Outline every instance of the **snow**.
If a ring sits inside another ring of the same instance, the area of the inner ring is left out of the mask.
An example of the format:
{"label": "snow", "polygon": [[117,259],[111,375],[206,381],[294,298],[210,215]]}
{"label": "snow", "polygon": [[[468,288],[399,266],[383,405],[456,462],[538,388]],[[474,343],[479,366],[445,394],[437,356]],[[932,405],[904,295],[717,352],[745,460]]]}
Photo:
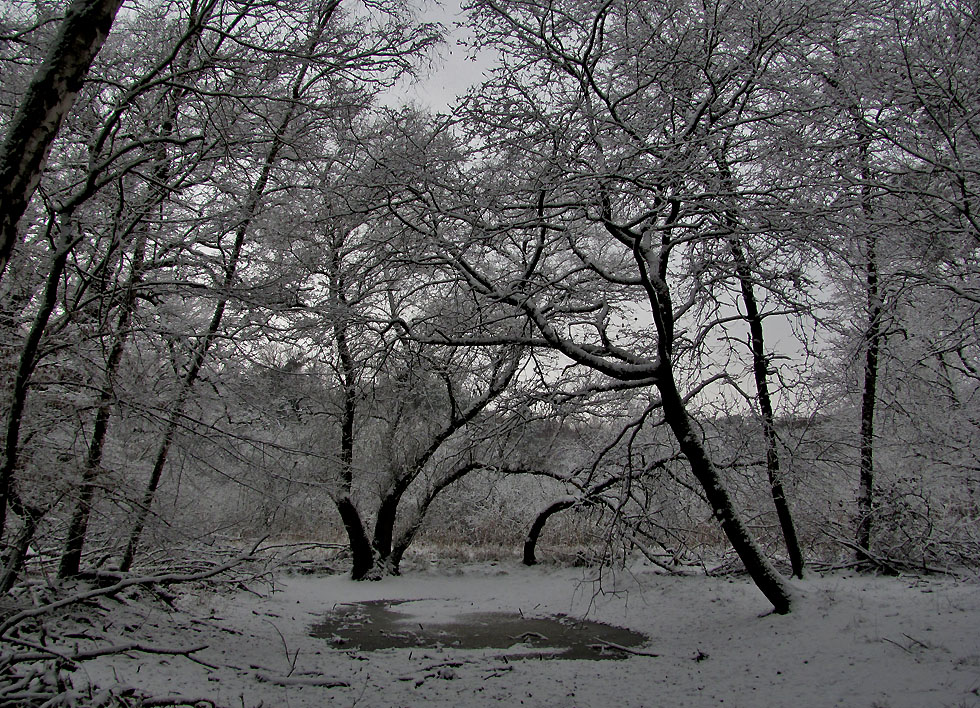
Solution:
{"label": "snow", "polygon": [[[161,646],[207,644],[192,657],[132,654],[87,661],[75,686],[87,679],[105,688],[122,682],[157,696],[177,694],[211,699],[221,706],[476,706],[497,703],[509,706],[864,706],[869,707],[980,706],[980,587],[974,579],[863,576],[847,573],[815,575],[798,584],[803,595],[793,613],[784,617],[767,613],[769,605],[746,577],[665,576],[649,569],[603,573],[602,593],[590,570],[520,566],[515,562],[474,564],[455,569],[433,568],[375,582],[354,582],[342,576],[283,575],[241,591],[182,595],[171,610],[164,603],[143,601],[115,607],[108,621],[127,630],[127,638]],[[348,651],[309,636],[310,627],[337,604],[387,599],[419,601],[406,604],[417,620],[446,622],[463,613],[507,611],[533,616],[568,613],[644,632],[650,639],[644,649],[660,655],[601,661],[513,659],[514,650],[392,649],[374,652]]]}

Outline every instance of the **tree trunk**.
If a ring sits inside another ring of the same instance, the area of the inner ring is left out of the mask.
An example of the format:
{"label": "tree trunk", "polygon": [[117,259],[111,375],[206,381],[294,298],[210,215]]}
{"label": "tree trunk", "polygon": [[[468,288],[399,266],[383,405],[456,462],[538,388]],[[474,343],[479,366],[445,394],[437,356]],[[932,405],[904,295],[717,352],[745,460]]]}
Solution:
{"label": "tree trunk", "polygon": [[101,469],[104,446],[114,398],[114,383],[129,334],[130,324],[135,306],[135,289],[141,279],[146,241],[145,234],[141,234],[135,249],[123,300],[117,321],[113,342],[106,364],[93,431],[82,473],[82,478],[78,493],[78,501],[70,523],[64,550],[59,564],[59,577],[64,578],[78,575],[97,478]]}
{"label": "tree trunk", "polygon": [[18,534],[10,545],[10,555],[0,575],[0,594],[6,593],[13,587],[26,559],[30,545],[43,514],[42,510],[29,507],[24,507],[19,510],[23,520],[23,524]]}
{"label": "tree trunk", "polygon": [[75,99],[82,86],[91,65],[104,42],[122,0],[76,0],[70,6],[44,61],[38,69],[16,114],[9,125],[0,153],[0,278],[2,278],[17,238],[17,226],[39,183],[46,155]]}
{"label": "tree trunk", "polygon": [[[406,526],[396,539],[389,543],[390,549],[383,561],[386,571],[398,575],[400,562],[421,528],[429,508],[434,500],[448,487],[476,469],[487,468],[484,464],[477,462],[470,462],[455,469],[436,483],[431,486],[416,508],[413,519]],[[388,530],[389,538],[392,537],[397,514],[392,513],[390,526]],[[392,512],[397,511],[397,502],[391,506]],[[402,498],[400,493],[396,499]]]}
{"label": "tree trunk", "polygon": [[[658,369],[655,384],[661,396],[665,422],[671,429],[696,478],[702,487],[714,515],[754,582],[773,605],[775,612],[785,614],[791,610],[792,592],[789,584],[763,554],[750,531],[736,510],[732,499],[691,420],[677,387],[673,372],[672,355],[674,340],[674,317],[667,285],[668,262],[670,250],[662,245],[657,254],[639,239],[634,239],[634,254],[650,304],[657,335]],[[673,205],[667,219],[668,224],[673,223],[679,213],[679,202]],[[626,235],[625,231],[607,221],[606,226],[613,234]]]}
{"label": "tree trunk", "polygon": [[457,468],[433,485],[421,501],[413,520],[393,545],[394,530],[397,520],[398,508],[404,495],[419,474],[447,440],[471,422],[494,400],[506,389],[516,372],[519,359],[514,352],[505,349],[499,352],[487,391],[462,412],[452,414],[445,427],[434,435],[428,446],[408,465],[403,468],[383,497],[377,515],[374,536],[374,547],[379,556],[385,559],[387,572],[397,572],[398,564],[420,528],[429,507],[434,500],[444,489],[470,472],[485,465],[478,462],[471,462]]}
{"label": "tree trunk", "polygon": [[392,545],[397,515],[398,507],[407,485],[403,485],[400,478],[383,498],[378,509],[374,531],[373,544],[375,551],[380,559],[389,559],[392,551]]}
{"label": "tree trunk", "polygon": [[230,290],[236,277],[238,265],[247,232],[268,178],[278,143],[274,143],[273,149],[268,158],[247,206],[246,215],[236,232],[235,239],[225,270],[218,297],[208,328],[199,341],[188,369],[181,381],[178,393],[169,415],[157,452],[152,470],[141,503],[135,510],[136,516],[119,569],[125,573],[131,568],[137,547],[155,497],[176,431],[183,413],[184,406],[205,362],[209,349],[219,330],[230,296]]}
{"label": "tree trunk", "polygon": [[531,526],[523,548],[523,564],[529,566],[537,564],[536,553],[536,547],[540,534],[550,517],[563,510],[570,508],[575,505],[576,500],[569,499],[565,499],[554,502],[538,514]]}
{"label": "tree trunk", "polygon": [[[124,572],[129,571],[158,487],[186,400],[197,379],[211,345],[219,331],[226,307],[231,297],[230,292],[237,276],[238,266],[245,240],[267,187],[281,150],[286,143],[287,132],[301,103],[302,90],[311,64],[304,60],[290,88],[291,102],[274,133],[259,174],[249,192],[242,210],[242,218],[236,230],[234,242],[225,267],[216,305],[206,333],[201,337],[170,414],[141,504],[136,510],[136,518],[119,569]],[[319,41],[329,19],[339,3],[335,0],[329,4],[325,15],[320,17],[306,47],[311,55]]]}
{"label": "tree trunk", "polygon": [[860,204],[865,236],[866,260],[865,280],[867,304],[867,326],[864,336],[865,349],[864,384],[862,395],[860,434],[859,490],[857,500],[858,521],[856,539],[857,550],[856,559],[862,563],[870,562],[873,527],[874,497],[874,422],[880,349],[883,337],[881,324],[882,308],[877,255],[877,238],[872,221],[874,214],[871,198],[871,169],[869,157],[869,144],[870,138],[857,106],[851,106],[851,113],[857,126],[858,150],[861,180]]}
{"label": "tree trunk", "polygon": [[331,302],[334,318],[332,330],[339,361],[339,376],[343,392],[340,451],[340,496],[334,499],[347,535],[352,562],[351,578],[359,581],[368,577],[376,563],[376,551],[368,537],[360,514],[352,499],[353,489],[353,468],[356,419],[358,405],[357,366],[350,349],[347,328],[349,305],[345,293],[345,283],[342,272],[342,253],[345,233],[335,235],[330,256],[330,277]]}
{"label": "tree trunk", "polygon": [[23,414],[26,406],[31,377],[37,364],[41,340],[57,301],[57,295],[62,273],[65,269],[72,242],[68,231],[72,217],[70,213],[63,215],[62,231],[47,277],[41,299],[40,305],[22,349],[14,379],[6,422],[3,457],[0,461],[0,539],[2,539],[6,521],[6,510],[10,501],[14,472],[18,463],[20,436]]}
{"label": "tree trunk", "polygon": [[375,556],[374,551],[365,531],[361,518],[356,507],[349,497],[342,497],[335,502],[343,522],[348,537],[352,560],[351,578],[355,580],[361,580],[367,577],[375,565]]}
{"label": "tree trunk", "polygon": [[776,613],[785,614],[791,610],[792,602],[791,587],[764,555],[737,511],[725,485],[696,432],[677,389],[669,366],[665,364],[663,375],[658,381],[657,386],[661,395],[665,418],[689,463],[693,474],[701,485],[711,506],[713,514],[722,527],[728,539],[755,583],[772,604]]}
{"label": "tree trunk", "polygon": [[881,309],[876,258],[876,238],[869,234],[867,241],[867,271],[868,323],[865,339],[866,352],[864,370],[864,384],[862,396],[860,434],[860,461],[859,476],[857,544],[857,560],[862,563],[871,560],[870,555],[873,524],[874,498],[873,488],[874,480],[874,420],[877,389],[878,364],[881,340]]}
{"label": "tree trunk", "polygon": [[130,532],[119,567],[120,572],[128,572],[132,566],[137,548],[141,537],[168,458],[169,452],[188,393],[197,377],[200,367],[193,367],[183,380],[177,399],[172,408],[154,460],[154,465],[140,504],[135,510],[136,519]]}
{"label": "tree trunk", "polygon": [[738,241],[733,238],[730,242],[746,310],[746,320],[749,324],[754,376],[766,447],[766,465],[771,494],[791,565],[793,575],[802,579],[804,571],[804,559],[783,485],[775,426],[775,418],[768,383],[768,360],[765,349],[763,323],[759,310],[746,257]]}
{"label": "tree trunk", "polygon": [[783,487],[774,414],[768,383],[768,358],[766,353],[763,322],[753,284],[753,273],[738,237],[740,223],[739,214],[735,201],[735,181],[725,154],[717,154],[715,159],[731,202],[725,213],[726,225],[730,233],[728,241],[746,310],[745,319],[749,326],[754,378],[766,449],[766,466],[771,495],[790,562],[793,575],[802,579],[804,571],[804,561],[790,507]]}

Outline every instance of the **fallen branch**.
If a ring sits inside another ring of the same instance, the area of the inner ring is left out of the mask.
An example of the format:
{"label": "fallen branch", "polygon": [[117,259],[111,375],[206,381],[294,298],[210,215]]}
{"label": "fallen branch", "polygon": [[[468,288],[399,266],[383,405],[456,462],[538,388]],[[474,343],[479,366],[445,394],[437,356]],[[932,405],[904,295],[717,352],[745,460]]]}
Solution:
{"label": "fallen branch", "polygon": [[291,676],[285,676],[256,672],[255,677],[257,681],[285,687],[292,686],[308,686],[328,688],[345,687],[350,687],[349,682],[344,681],[334,678]]}
{"label": "fallen branch", "polygon": [[484,669],[484,672],[488,674],[482,678],[487,681],[488,679],[502,676],[504,672],[511,671],[515,668],[511,665],[503,665]]}
{"label": "fallen branch", "polygon": [[424,667],[421,671],[431,671],[435,669],[447,667],[455,668],[459,668],[466,664],[475,663],[471,660],[451,660],[447,661],[441,662]]}
{"label": "fallen branch", "polygon": [[903,632],[903,636],[904,636],[912,642],[920,646],[924,649],[931,649],[932,647],[926,643],[913,637],[908,634]]}
{"label": "fallen branch", "polygon": [[54,658],[58,658],[73,663],[103,656],[134,652],[163,655],[189,655],[207,648],[207,644],[186,648],[179,648],[157,647],[134,642],[68,653],[54,648],[42,647],[10,637],[9,641],[24,645],[31,646],[38,650],[33,653],[17,653],[6,656],[13,663],[36,661]]}
{"label": "fallen branch", "polygon": [[599,650],[609,648],[633,655],[653,657],[657,657],[661,656],[657,653],[632,648],[619,644],[603,640],[596,644],[590,644],[588,647]]}
{"label": "fallen branch", "polygon": [[206,706],[210,708],[216,708],[217,704],[213,700],[205,698],[191,698],[180,696],[169,696],[167,697],[145,697],[141,698],[138,704],[142,708],[164,708],[168,706],[190,706],[193,708],[199,708],[202,706]]}
{"label": "fallen branch", "polygon": [[925,561],[914,561],[873,554],[868,550],[844,538],[831,536],[833,540],[850,549],[860,553],[866,558],[861,561],[856,561],[852,564],[858,568],[872,565],[889,574],[900,575],[902,571],[914,574],[922,572],[940,575],[950,575],[954,573],[951,569],[927,564]]}
{"label": "fallen branch", "polygon": [[115,594],[126,588],[134,586],[165,585],[203,580],[225,572],[253,558],[252,556],[244,556],[209,570],[191,574],[179,574],[173,573],[125,578],[111,585],[76,594],[66,598],[14,614],[0,624],[0,636],[4,635],[11,629],[25,620],[45,614],[61,608],[84,602],[93,598]]}
{"label": "fallen branch", "polygon": [[539,639],[543,641],[548,641],[548,638],[544,635],[540,633],[533,631],[527,631],[515,636],[510,636],[511,639],[518,640],[522,642],[526,641],[532,638]]}

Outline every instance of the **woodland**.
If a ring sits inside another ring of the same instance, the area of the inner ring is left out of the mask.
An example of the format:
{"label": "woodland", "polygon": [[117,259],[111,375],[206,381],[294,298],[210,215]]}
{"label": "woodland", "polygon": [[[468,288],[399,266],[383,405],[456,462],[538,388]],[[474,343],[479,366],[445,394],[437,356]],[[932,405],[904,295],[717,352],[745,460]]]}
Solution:
{"label": "woodland", "polygon": [[[792,579],[823,569],[976,575],[980,554],[980,9],[973,0],[465,0],[457,27],[424,21],[432,7],[396,0],[5,0],[0,6],[0,611],[0,634],[15,638],[40,612],[22,609],[30,593],[113,587],[204,579],[266,549],[367,580],[395,576],[416,555],[612,567],[640,558],[666,573],[746,573],[778,615],[797,609]],[[441,109],[398,98],[441,62],[449,45],[462,69],[481,56],[472,87]]]}

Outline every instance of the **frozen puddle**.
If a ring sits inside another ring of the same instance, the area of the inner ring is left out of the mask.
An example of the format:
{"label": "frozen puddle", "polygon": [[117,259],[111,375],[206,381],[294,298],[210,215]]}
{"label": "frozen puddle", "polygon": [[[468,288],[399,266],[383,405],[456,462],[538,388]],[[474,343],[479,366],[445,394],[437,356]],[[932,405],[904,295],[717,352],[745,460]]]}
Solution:
{"label": "frozen puddle", "polygon": [[620,659],[628,653],[615,647],[639,648],[648,638],[637,632],[592,621],[576,619],[561,615],[545,617],[529,617],[503,612],[464,612],[448,615],[449,609],[432,601],[376,601],[338,605],[310,630],[312,636],[329,640],[337,649],[358,649],[364,651],[397,648],[425,648],[448,647],[463,649],[503,649],[510,658],[532,657],[566,659]]}

